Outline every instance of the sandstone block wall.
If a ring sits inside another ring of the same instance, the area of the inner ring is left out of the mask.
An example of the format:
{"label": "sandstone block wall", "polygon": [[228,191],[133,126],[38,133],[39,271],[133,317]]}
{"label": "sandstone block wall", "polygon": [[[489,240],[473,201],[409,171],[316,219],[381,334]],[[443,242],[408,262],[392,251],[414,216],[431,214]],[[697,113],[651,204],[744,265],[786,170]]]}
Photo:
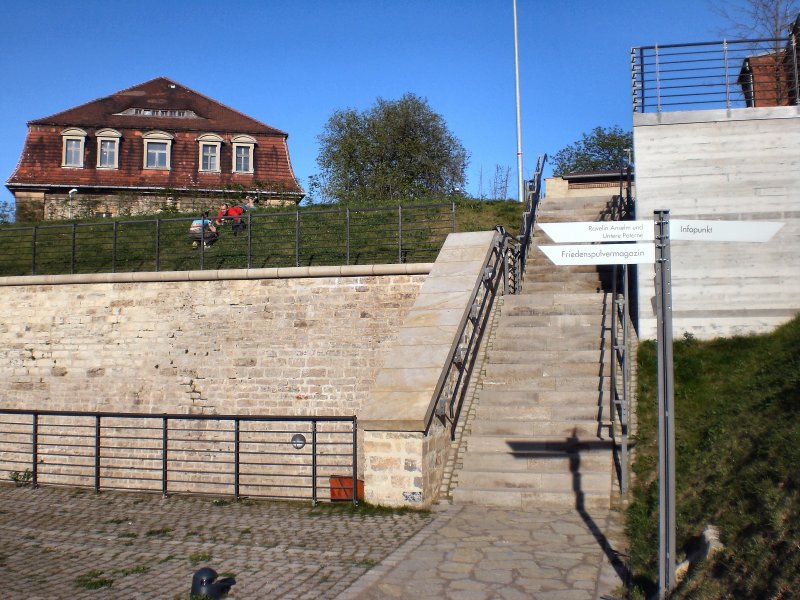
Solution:
{"label": "sandstone block wall", "polygon": [[0,364],[2,406],[9,408],[127,412],[298,415],[357,415],[380,366],[381,348],[394,339],[404,315],[414,301],[425,275],[378,276],[283,279],[0,286],[0,336],[4,357]]}

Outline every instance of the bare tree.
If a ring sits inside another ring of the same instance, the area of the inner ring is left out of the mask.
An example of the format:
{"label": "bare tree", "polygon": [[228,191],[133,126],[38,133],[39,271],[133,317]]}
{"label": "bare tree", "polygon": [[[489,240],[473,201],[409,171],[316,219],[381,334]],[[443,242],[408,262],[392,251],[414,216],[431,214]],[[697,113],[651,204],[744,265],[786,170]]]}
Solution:
{"label": "bare tree", "polygon": [[728,39],[786,38],[789,25],[794,21],[800,11],[800,0],[709,0],[710,9],[726,21],[727,27],[719,33]]}
{"label": "bare tree", "polygon": [[508,188],[511,168],[507,166],[496,165],[494,177],[492,183],[492,199],[496,200],[499,199],[508,199]]}
{"label": "bare tree", "polygon": [[[727,24],[727,30],[719,32],[727,39],[736,39],[765,40],[753,44],[751,49],[753,62],[748,65],[751,80],[753,105],[784,105],[791,102],[791,71],[787,69],[787,57],[784,48],[789,35],[789,29],[800,11],[800,0],[709,0],[710,9],[723,18]],[[756,104],[756,95],[760,95],[760,103]]]}

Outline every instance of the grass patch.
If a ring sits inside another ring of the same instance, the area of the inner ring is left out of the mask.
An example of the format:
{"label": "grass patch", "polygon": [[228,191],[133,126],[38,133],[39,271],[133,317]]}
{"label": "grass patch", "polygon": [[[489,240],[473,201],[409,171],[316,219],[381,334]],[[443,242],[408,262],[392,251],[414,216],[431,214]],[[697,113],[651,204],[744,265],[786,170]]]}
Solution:
{"label": "grass patch", "polygon": [[365,558],[356,562],[356,566],[364,567],[370,569],[378,565],[381,562],[378,560],[369,558]]}
{"label": "grass patch", "polygon": [[210,561],[213,555],[209,552],[198,551],[189,555],[188,560],[194,567],[201,563]]}
{"label": "grass patch", "polygon": [[399,507],[388,507],[361,502],[357,505],[353,505],[352,502],[338,502],[334,503],[321,503],[310,509],[310,514],[314,516],[321,516],[333,513],[341,514],[342,513],[362,516],[418,514],[425,516],[430,516],[430,510],[428,509],[407,506]]}
{"label": "grass patch", "polygon": [[149,530],[144,534],[149,537],[165,537],[171,533],[175,529],[167,527],[162,527],[164,528],[156,529]]}
{"label": "grass patch", "polygon": [[102,589],[100,588],[111,587],[113,584],[113,580],[107,577],[103,576],[103,572],[98,570],[93,570],[75,578],[75,585],[80,588],[89,590]]}
{"label": "grass patch", "polygon": [[124,568],[120,569],[116,569],[111,573],[115,575],[125,576],[133,574],[142,574],[147,572],[150,570],[148,566],[142,565],[126,569]]}
{"label": "grass patch", "polygon": [[117,525],[125,523],[129,523],[131,521],[130,518],[126,517],[121,517],[117,518],[113,518],[108,520],[103,523],[108,524],[113,524]]}
{"label": "grass patch", "polygon": [[[713,559],[693,570],[675,590],[674,599],[749,598],[788,598],[800,588],[800,377],[800,316],[771,334],[700,341],[687,337],[674,344],[676,460],[676,535],[679,549],[701,534],[706,523],[718,526],[725,549]],[[656,376],[656,345],[649,341],[640,345],[637,453],[633,468],[636,479],[626,519],[636,594],[649,596],[657,585],[658,519]]]}

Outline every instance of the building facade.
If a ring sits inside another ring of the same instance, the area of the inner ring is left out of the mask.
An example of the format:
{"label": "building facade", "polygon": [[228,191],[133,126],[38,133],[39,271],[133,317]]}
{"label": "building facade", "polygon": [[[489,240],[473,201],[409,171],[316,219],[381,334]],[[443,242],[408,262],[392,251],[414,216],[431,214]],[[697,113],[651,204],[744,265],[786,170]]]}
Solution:
{"label": "building facade", "polygon": [[86,217],[100,214],[111,216],[152,212],[163,209],[191,211],[209,207],[221,197],[254,196],[263,204],[297,204],[305,195],[293,173],[287,145],[288,134],[265,124],[166,78],[161,77],[47,117],[30,121],[22,155],[15,170],[5,185],[16,197],[17,219],[21,221]]}

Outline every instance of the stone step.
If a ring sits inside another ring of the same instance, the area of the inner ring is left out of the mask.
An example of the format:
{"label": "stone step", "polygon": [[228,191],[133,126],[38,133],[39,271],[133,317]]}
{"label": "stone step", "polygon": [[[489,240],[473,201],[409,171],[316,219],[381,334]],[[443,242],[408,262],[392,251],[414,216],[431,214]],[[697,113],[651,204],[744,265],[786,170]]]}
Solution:
{"label": "stone step", "polygon": [[566,198],[562,197],[551,197],[545,196],[540,203],[540,211],[543,210],[557,209],[563,207],[576,207],[587,206],[596,207],[600,210],[609,204],[614,197],[618,195],[618,188],[605,188],[602,193],[598,193],[584,196],[579,196]]}
{"label": "stone step", "polygon": [[[537,224],[543,223],[560,222],[599,222],[603,213],[604,206],[598,205],[576,206],[566,206],[560,207],[555,207],[551,210],[543,211],[539,212],[537,216]],[[534,237],[540,235],[544,235],[544,231],[538,227],[534,227]]]}
{"label": "stone step", "polygon": [[502,298],[501,306],[505,309],[570,306],[583,307],[595,309],[603,303],[604,295],[595,291],[567,292],[545,291],[547,292],[532,292],[527,294],[509,295]]}
{"label": "stone step", "polygon": [[575,377],[598,378],[602,375],[610,375],[610,367],[608,363],[602,365],[595,363],[566,362],[543,364],[536,363],[518,364],[488,363],[485,368],[485,377],[487,381],[498,382],[502,381],[509,382],[530,379],[561,377]]}
{"label": "stone step", "polygon": [[[494,406],[499,410],[504,407],[524,406],[555,407],[569,408],[575,406],[577,411],[589,406],[597,407],[599,392],[596,388],[578,391],[550,390],[531,388],[513,390],[502,386],[495,387],[483,387],[479,392],[479,407]],[[604,398],[608,404],[608,389],[610,389],[610,381],[608,386],[604,386]]]}
{"label": "stone step", "polygon": [[500,473],[491,471],[460,471],[458,478],[458,489],[519,489],[566,492],[577,488],[586,493],[608,494],[610,487],[610,472],[595,472],[582,469],[577,462],[575,474],[569,471],[563,472],[504,472]]}
{"label": "stone step", "polygon": [[565,292],[569,293],[574,292],[601,292],[603,287],[599,281],[575,281],[571,282],[567,281],[530,281],[525,278],[520,295],[523,296],[536,295],[545,292]]}
{"label": "stone step", "polygon": [[580,427],[574,422],[563,421],[556,423],[560,429],[547,432],[537,432],[536,436],[504,434],[495,435],[474,433],[470,435],[467,446],[469,452],[488,453],[492,452],[510,454],[530,454],[575,451],[584,452],[612,452],[612,440],[597,438],[596,421],[593,428],[589,423],[584,421]]}
{"label": "stone step", "polygon": [[467,452],[463,458],[461,468],[463,472],[471,471],[518,472],[545,472],[568,473],[575,469],[581,472],[600,472],[605,473],[607,478],[612,472],[613,456],[610,451],[597,451],[576,453],[564,452],[493,453]]}
{"label": "stone step", "polygon": [[576,492],[572,490],[554,491],[547,491],[521,488],[511,489],[497,489],[467,488],[457,487],[453,492],[453,501],[459,504],[474,504],[493,507],[524,510],[536,507],[551,508],[561,508],[572,506],[590,508],[607,508],[609,504],[609,491],[598,493],[592,493]]}
{"label": "stone step", "polygon": [[561,402],[543,403],[532,401],[514,402],[510,401],[506,403],[502,402],[493,403],[488,400],[484,403],[479,403],[475,410],[476,421],[496,419],[541,420],[589,420],[596,419],[598,414],[597,397],[592,400],[578,404],[565,405]]}
{"label": "stone step", "polygon": [[572,282],[579,282],[600,281],[597,271],[582,272],[555,271],[558,267],[549,268],[545,267],[538,268],[533,267],[527,269],[524,276],[524,281],[529,282],[551,282],[555,281]]}
{"label": "stone step", "polygon": [[[577,316],[600,317],[603,315],[603,307],[602,302],[592,304],[588,302],[584,304],[559,304],[555,305],[525,306],[508,307],[504,306],[501,310],[502,317],[522,317],[569,316]],[[606,315],[606,319],[610,322],[610,315]]]}
{"label": "stone step", "polygon": [[[527,378],[509,381],[501,380],[493,380],[487,377],[484,381],[484,389],[498,388],[507,391],[523,391],[527,390],[544,391],[581,391],[586,392],[599,390],[601,383],[600,377],[594,376],[577,376],[551,377],[543,379]],[[610,382],[608,377],[603,377],[602,384],[605,391],[610,390]]]}
{"label": "stone step", "polygon": [[512,350],[516,351],[535,350],[559,350],[564,351],[577,350],[593,350],[598,353],[601,347],[602,339],[599,332],[590,332],[579,335],[573,334],[568,337],[564,337],[550,333],[534,330],[534,328],[506,328],[505,332],[498,324],[497,335],[492,341],[491,350]]}
{"label": "stone step", "polygon": [[494,416],[494,418],[472,422],[471,432],[472,436],[500,436],[504,437],[511,436],[537,440],[543,437],[549,438],[556,437],[563,439],[576,435],[580,439],[597,435],[598,425],[595,419],[579,420],[572,419],[566,420],[501,419]]}
{"label": "stone step", "polygon": [[[604,322],[604,317],[599,311],[594,314],[544,314],[522,315],[502,315],[498,325],[503,328],[532,327],[549,327],[551,335],[554,333],[552,328],[558,328],[558,335],[570,335],[574,329],[583,332],[587,328],[599,328]],[[607,320],[610,326],[610,316]]]}
{"label": "stone step", "polygon": [[[494,347],[487,355],[487,364],[506,364],[510,365],[521,364],[547,365],[572,363],[593,364],[599,367],[601,355],[597,349],[587,350],[573,350],[569,349],[553,350],[501,350]],[[605,356],[606,361],[610,360],[610,356]]]}

